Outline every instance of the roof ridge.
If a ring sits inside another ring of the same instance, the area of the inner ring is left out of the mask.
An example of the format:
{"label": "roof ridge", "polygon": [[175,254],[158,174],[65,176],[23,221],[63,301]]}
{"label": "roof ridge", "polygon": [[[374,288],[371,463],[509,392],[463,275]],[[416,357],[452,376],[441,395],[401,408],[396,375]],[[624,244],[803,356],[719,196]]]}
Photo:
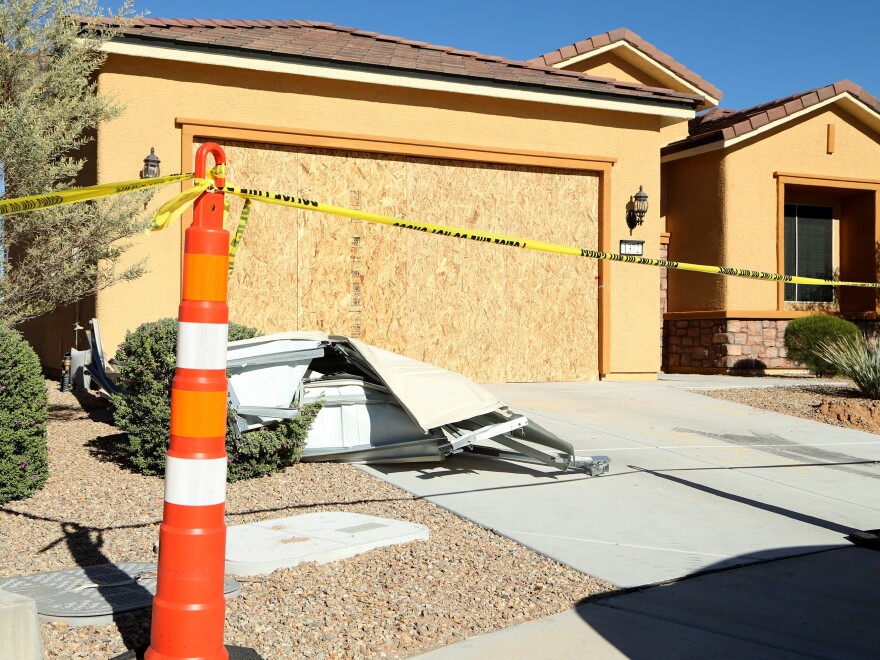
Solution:
{"label": "roof ridge", "polygon": [[[173,27],[255,27],[268,28],[278,26],[293,26],[300,27],[309,25],[308,21],[292,19],[288,20],[270,19],[251,20],[239,19],[216,19],[145,17],[137,19],[128,25],[136,26],[140,24],[160,27],[164,26]],[[114,22],[105,19],[106,24]]]}

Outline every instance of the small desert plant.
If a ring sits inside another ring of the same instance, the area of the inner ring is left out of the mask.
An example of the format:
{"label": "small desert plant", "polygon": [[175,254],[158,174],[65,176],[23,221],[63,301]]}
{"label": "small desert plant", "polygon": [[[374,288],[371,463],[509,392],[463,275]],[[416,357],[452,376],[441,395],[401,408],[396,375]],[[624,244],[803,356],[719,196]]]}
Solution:
{"label": "small desert plant", "polygon": [[837,372],[851,378],[862,393],[872,399],[880,399],[880,342],[876,339],[867,339],[861,336],[857,337],[848,336],[825,342],[821,342],[816,351],[819,356],[833,366]]}
{"label": "small desert plant", "polygon": [[814,315],[806,317],[794,319],[786,327],[784,342],[788,358],[807,366],[810,371],[816,375],[835,375],[835,366],[816,352],[821,342],[827,343],[835,340],[849,337],[855,339],[861,338],[861,333],[856,325],[844,319],[828,315]]}
{"label": "small desert plant", "polygon": [[[114,419],[116,426],[128,436],[127,456],[143,474],[154,475],[163,474],[169,441],[171,386],[175,371],[177,332],[177,321],[170,317],[152,323],[148,323],[127,334],[114,359],[114,364],[121,374],[120,385],[126,394],[114,396]],[[298,462],[311,424],[322,404],[301,407],[301,417],[283,421],[272,427],[247,432],[238,437],[227,429],[226,450],[228,459],[227,480],[232,481],[269,474],[283,469]],[[229,341],[248,339],[260,335],[256,329],[230,322],[228,332]]]}
{"label": "small desert plant", "polygon": [[0,325],[0,504],[13,500],[25,498],[42,488],[48,477],[48,462],[46,429],[48,392],[38,359],[31,346],[17,333]]}

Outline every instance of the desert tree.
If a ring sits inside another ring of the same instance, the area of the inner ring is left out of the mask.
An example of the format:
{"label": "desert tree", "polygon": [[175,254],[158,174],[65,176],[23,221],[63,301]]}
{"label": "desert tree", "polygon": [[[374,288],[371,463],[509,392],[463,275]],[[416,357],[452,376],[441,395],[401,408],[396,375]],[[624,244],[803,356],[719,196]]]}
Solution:
{"label": "desert tree", "polygon": [[[114,15],[104,14],[93,0],[1,0],[0,5],[0,170],[5,187],[4,199],[44,193],[97,183],[82,175],[89,147],[100,123],[110,121],[122,111],[118,100],[98,94],[96,73],[106,57],[101,48],[129,19],[131,11],[127,3]],[[103,201],[74,204],[0,218],[0,266],[0,325],[12,326],[79,299],[122,280],[137,278],[144,270],[143,262],[122,269],[118,261],[128,246],[127,240],[144,229],[144,195],[115,196]]]}

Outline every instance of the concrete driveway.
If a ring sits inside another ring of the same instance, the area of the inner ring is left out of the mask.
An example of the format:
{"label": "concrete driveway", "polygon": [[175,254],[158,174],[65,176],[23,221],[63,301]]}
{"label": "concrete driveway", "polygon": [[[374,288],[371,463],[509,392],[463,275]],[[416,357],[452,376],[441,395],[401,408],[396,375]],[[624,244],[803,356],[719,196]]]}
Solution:
{"label": "concrete driveway", "polygon": [[[783,593],[824,580],[822,572],[808,580],[809,566],[831,564],[838,573],[851,569],[859,573],[880,554],[855,548],[843,538],[850,531],[880,528],[880,436],[834,427],[701,396],[690,389],[719,387],[768,386],[783,384],[779,379],[668,376],[657,382],[620,382],[489,385],[503,402],[574,444],[579,455],[603,454],[612,457],[611,473],[597,478],[529,465],[459,455],[440,465],[373,466],[365,470],[557,560],[625,588],[655,584],[708,572],[697,591],[711,602],[711,580],[731,580],[734,573],[743,578],[726,588],[744,590],[749,602],[755,585],[748,576],[779,563],[767,561],[796,556],[808,567],[785,573],[789,582]],[[700,649],[695,630],[712,649],[739,649],[736,655],[780,657],[789,652],[799,654],[800,627],[774,641],[761,634],[738,633],[722,642],[711,637],[724,632],[707,619],[708,610],[692,592],[677,605],[677,615],[658,615],[670,605],[667,586],[666,601],[646,598],[647,591],[588,604],[569,613],[582,644],[604,639],[606,650],[632,657],[640,655],[633,639],[628,650],[610,642],[623,611],[625,629],[652,630],[646,617],[665,626],[686,626],[692,650]],[[880,643],[876,625],[856,646],[854,657]],[[833,636],[826,635],[828,656],[817,646],[815,657],[841,657]],[[741,625],[744,631],[760,628],[760,606]],[[847,601],[865,604],[860,594],[845,595],[842,612],[850,612]],[[717,571],[754,564],[750,573]],[[868,599],[875,622],[880,611],[873,597]],[[853,579],[853,588],[865,590],[864,580]],[[552,626],[551,617],[531,625]],[[859,560],[833,560],[844,553]],[[867,612],[851,612],[859,622]],[[559,634],[571,635],[565,624]],[[714,616],[726,618],[717,607]]]}

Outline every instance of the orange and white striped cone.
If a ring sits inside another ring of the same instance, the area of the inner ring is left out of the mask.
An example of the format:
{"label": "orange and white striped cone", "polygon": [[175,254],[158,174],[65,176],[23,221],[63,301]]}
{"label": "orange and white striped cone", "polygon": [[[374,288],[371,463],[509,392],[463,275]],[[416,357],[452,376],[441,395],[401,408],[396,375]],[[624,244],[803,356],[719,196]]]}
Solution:
{"label": "orange and white striped cone", "polygon": [[[228,659],[223,637],[225,612],[224,579],[226,530],[224,518],[227,462],[225,443],[227,404],[226,353],[228,317],[227,284],[229,234],[223,227],[223,193],[208,190],[195,201],[192,224],[185,233],[182,300],[179,310],[177,369],[172,383],[170,441],[166,465],[163,521],[160,530],[157,594],[153,601],[151,643],[145,654],[146,660]],[[205,143],[196,152],[195,177],[205,178],[207,156],[211,154],[218,165],[225,165],[225,154],[219,144]],[[223,186],[223,177],[217,176],[217,186]]]}

